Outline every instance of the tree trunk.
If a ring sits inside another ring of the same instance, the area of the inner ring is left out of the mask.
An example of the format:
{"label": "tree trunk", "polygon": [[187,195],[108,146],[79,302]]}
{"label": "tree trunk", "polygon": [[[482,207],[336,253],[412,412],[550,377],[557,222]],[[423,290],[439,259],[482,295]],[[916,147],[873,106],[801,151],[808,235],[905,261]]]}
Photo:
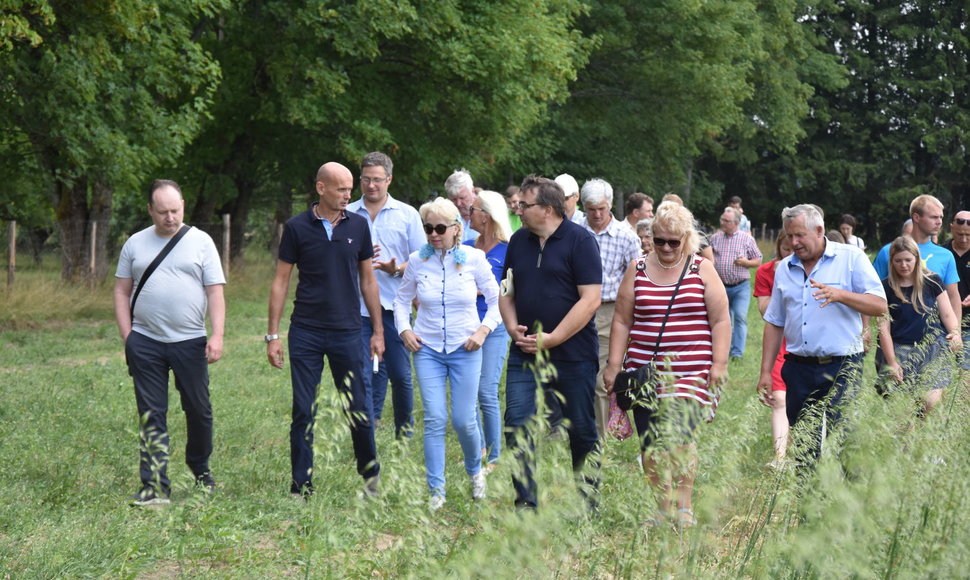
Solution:
{"label": "tree trunk", "polygon": [[62,259],[62,280],[74,283],[84,282],[87,259],[86,253],[88,232],[87,180],[82,177],[71,183],[58,182],[56,186],[55,201],[55,217],[58,225]]}
{"label": "tree trunk", "polygon": [[[76,283],[99,282],[104,279],[108,269],[108,262],[106,253],[113,195],[113,188],[103,183],[97,182],[89,188],[88,178],[80,178],[70,184],[59,182],[56,187],[55,196],[55,214],[60,235],[60,244],[62,252],[62,279],[67,282]],[[92,272],[90,268],[91,222],[99,223],[95,243],[95,257],[96,267]]]}

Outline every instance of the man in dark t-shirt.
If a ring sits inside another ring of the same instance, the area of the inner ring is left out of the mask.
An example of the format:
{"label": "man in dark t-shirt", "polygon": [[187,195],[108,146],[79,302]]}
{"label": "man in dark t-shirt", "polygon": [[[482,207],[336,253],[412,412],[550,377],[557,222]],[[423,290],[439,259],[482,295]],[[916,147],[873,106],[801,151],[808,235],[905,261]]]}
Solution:
{"label": "man in dark t-shirt", "polygon": [[[601,301],[602,268],[597,243],[588,231],[564,218],[565,196],[557,182],[529,175],[521,185],[518,212],[524,226],[512,235],[507,251],[503,279],[511,280],[512,292],[505,283],[498,303],[511,340],[506,381],[506,410],[507,442],[521,468],[513,477],[517,508],[537,508],[533,435],[526,427],[535,415],[537,378],[532,372],[540,350],[557,372],[554,377],[543,373],[541,368],[535,369],[543,388],[550,389],[561,397],[563,414],[567,420],[573,470],[578,473],[583,472],[587,456],[599,446],[594,411],[594,393],[598,362],[598,340],[593,317]],[[599,475],[588,473],[583,491],[592,508],[596,506],[595,493]]]}
{"label": "man in dark t-shirt", "polygon": [[316,179],[316,189],[320,201],[286,223],[279,248],[279,260],[269,299],[268,333],[265,338],[269,363],[282,370],[284,361],[279,326],[294,264],[299,269],[299,277],[288,334],[293,400],[290,440],[292,473],[291,494],[306,498],[313,493],[312,479],[313,453],[312,449],[314,404],[323,369],[324,356],[328,359],[334,384],[349,401],[347,413],[359,475],[365,479],[364,496],[372,496],[378,493],[379,471],[373,426],[369,419],[362,376],[366,369],[360,342],[361,317],[358,300],[362,297],[369,313],[373,332],[370,343],[371,356],[380,359],[385,348],[378,288],[371,263],[373,248],[367,222],[361,216],[345,211],[353,188],[353,176],[345,166],[331,162],[320,167]]}
{"label": "man in dark t-shirt", "polygon": [[[952,237],[944,246],[954,255],[957,272],[959,276],[958,290],[964,314],[970,306],[970,211],[960,211],[955,214],[951,223],[950,230]],[[964,351],[961,365],[964,370],[970,370],[970,328],[970,313],[963,316],[962,325]]]}

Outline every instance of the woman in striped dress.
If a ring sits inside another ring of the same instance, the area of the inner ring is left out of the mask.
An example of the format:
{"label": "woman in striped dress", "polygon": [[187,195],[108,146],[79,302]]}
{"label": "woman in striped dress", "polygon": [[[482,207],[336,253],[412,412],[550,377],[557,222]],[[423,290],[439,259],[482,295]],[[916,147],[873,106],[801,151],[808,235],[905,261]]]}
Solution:
{"label": "woman in striped dress", "polygon": [[[651,227],[654,245],[653,253],[630,264],[621,283],[611,330],[609,357],[603,378],[611,391],[620,368],[632,370],[652,361],[657,369],[658,382],[653,399],[639,402],[632,409],[641,444],[643,470],[659,494],[659,512],[647,522],[654,525],[670,519],[681,528],[696,524],[692,509],[692,492],[697,466],[694,431],[701,422],[713,419],[721,385],[726,381],[731,329],[726,291],[710,261],[696,254],[699,240],[691,212],[680,205],[664,203],[658,208]],[[658,335],[672,298],[673,302],[657,348]],[[685,276],[674,297],[674,290],[682,272]]]}

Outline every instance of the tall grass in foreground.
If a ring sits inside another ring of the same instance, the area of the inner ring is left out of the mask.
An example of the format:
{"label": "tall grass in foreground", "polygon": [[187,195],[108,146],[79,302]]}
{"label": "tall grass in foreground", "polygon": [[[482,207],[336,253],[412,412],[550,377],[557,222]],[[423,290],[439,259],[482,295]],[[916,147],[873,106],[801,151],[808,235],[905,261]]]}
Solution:
{"label": "tall grass in foreground", "polygon": [[962,376],[956,378],[943,403],[926,421],[913,419],[916,394],[884,400],[872,390],[872,356],[866,361],[867,384],[849,410],[850,428],[832,435],[816,474],[800,481],[793,471],[773,472],[763,466],[772,457],[767,410],[755,400],[761,327],[753,307],[746,359],[734,364],[716,421],[701,428],[698,446],[701,460],[695,502],[700,525],[683,533],[642,526],[656,504],[635,461],[636,441],[609,441],[605,452],[600,517],[589,520],[577,492],[565,442],[538,437],[539,512],[519,515],[512,508],[509,455],[489,478],[489,499],[472,503],[455,436],[448,434],[448,504],[434,515],[428,513],[422,451],[420,411],[415,439],[397,443],[390,427],[377,432],[384,492],[378,501],[362,501],[346,426],[337,409],[337,393],[325,374],[316,439],[316,495],[307,505],[289,498],[288,426],[291,397],[289,375],[268,367],[263,340],[270,269],[254,266],[233,274],[227,290],[229,309],[225,358],[211,368],[216,430],[212,466],[221,488],[209,499],[195,492],[183,458],[184,422],[174,391],[171,402],[173,505],[160,511],[133,510],[126,500],[137,488],[137,420],[132,393],[110,307],[110,285],[96,291],[37,283],[31,291],[50,300],[46,316],[7,311],[3,319],[30,320],[30,324],[5,325],[0,340],[0,578],[350,577],[831,578],[965,577],[969,558],[967,513],[970,494],[970,433],[965,424],[970,411]]}

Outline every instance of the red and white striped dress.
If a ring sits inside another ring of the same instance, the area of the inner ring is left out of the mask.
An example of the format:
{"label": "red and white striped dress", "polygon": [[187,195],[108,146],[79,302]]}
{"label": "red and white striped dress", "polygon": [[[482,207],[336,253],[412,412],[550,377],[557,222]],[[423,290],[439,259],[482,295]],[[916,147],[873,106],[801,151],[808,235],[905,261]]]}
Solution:
{"label": "red and white striped dress", "polygon": [[[708,409],[708,416],[712,419],[717,405],[718,393],[708,389],[708,380],[713,361],[711,328],[704,299],[705,285],[697,270],[703,257],[692,255],[694,267],[688,270],[674,300],[667,323],[662,335],[655,363],[660,381],[656,391],[659,398],[678,397],[693,400]],[[634,285],[635,298],[633,324],[631,328],[625,369],[636,369],[652,360],[659,330],[661,326],[676,283],[668,285],[658,285],[649,278],[645,270],[637,270]]]}

